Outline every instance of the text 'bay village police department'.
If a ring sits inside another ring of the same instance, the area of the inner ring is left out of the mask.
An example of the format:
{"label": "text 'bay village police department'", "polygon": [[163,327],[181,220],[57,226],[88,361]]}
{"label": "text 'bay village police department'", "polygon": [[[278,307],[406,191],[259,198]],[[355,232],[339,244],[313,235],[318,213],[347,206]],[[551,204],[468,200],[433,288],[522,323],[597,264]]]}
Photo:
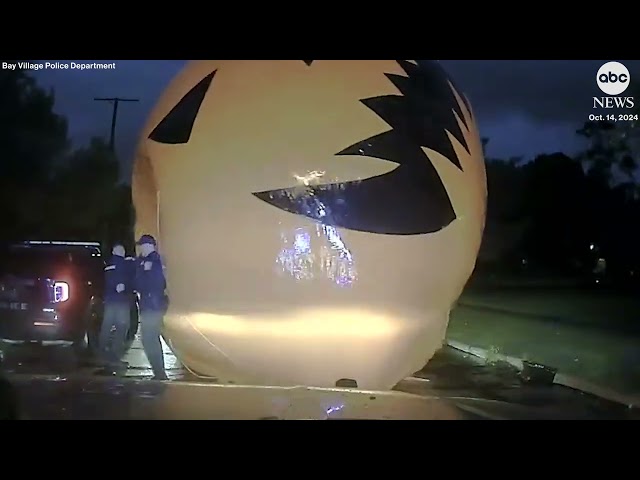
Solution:
{"label": "text 'bay village police department'", "polygon": [[109,63],[99,62],[80,62],[76,61],[68,62],[52,62],[44,62],[40,63],[26,62],[15,62],[17,63],[1,62],[1,70],[16,70],[16,68],[22,70],[31,70],[35,71],[42,70],[113,70],[117,67],[115,62]]}

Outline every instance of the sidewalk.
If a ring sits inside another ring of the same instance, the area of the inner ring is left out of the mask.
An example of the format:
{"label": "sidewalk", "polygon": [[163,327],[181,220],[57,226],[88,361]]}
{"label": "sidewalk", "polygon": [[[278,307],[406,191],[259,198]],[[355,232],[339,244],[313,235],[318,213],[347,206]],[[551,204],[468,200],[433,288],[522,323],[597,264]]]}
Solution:
{"label": "sidewalk", "polygon": [[607,331],[596,327],[592,320],[589,325],[568,324],[544,318],[544,308],[538,309],[538,318],[535,312],[508,311],[504,305],[492,304],[486,296],[480,305],[468,304],[466,296],[452,313],[447,335],[448,340],[486,351],[488,357],[505,356],[538,363],[557,369],[559,375],[574,377],[628,395],[640,395],[640,337]]}

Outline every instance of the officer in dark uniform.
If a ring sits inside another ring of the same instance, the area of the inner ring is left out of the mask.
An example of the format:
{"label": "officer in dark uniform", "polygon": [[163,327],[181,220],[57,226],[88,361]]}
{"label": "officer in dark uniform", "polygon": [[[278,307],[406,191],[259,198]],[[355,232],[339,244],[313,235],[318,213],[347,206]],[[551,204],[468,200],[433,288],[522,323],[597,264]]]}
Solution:
{"label": "officer in dark uniform", "polygon": [[[135,274],[135,263],[132,257],[125,258],[125,249],[123,245],[117,243],[113,248],[111,257],[105,267],[104,314],[98,343],[103,360],[111,367],[126,366],[126,363],[121,361],[124,354],[126,338],[130,324],[131,306]],[[111,331],[115,328],[112,336]]]}
{"label": "officer in dark uniform", "polygon": [[162,259],[156,250],[157,242],[153,236],[145,234],[141,236],[137,243],[140,253],[136,261],[135,289],[139,296],[141,336],[143,348],[151,366],[156,380],[167,380],[161,341],[161,332],[164,316],[168,307],[168,298],[166,294],[166,283]]}

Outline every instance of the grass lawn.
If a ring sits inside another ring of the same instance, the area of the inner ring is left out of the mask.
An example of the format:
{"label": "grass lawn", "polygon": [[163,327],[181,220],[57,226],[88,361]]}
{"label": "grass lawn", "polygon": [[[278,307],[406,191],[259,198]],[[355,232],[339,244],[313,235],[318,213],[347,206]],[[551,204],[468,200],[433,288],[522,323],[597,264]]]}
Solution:
{"label": "grass lawn", "polygon": [[481,291],[469,289],[460,297],[459,304],[466,306],[479,306],[536,316],[567,320],[567,323],[586,325],[597,327],[618,329],[625,326],[625,331],[634,330],[640,332],[640,295],[635,296],[594,291],[587,292],[568,288],[557,288],[555,289],[496,289]]}
{"label": "grass lawn", "polygon": [[[448,338],[465,344],[540,363],[556,368],[562,373],[576,376],[597,384],[612,388],[622,393],[640,393],[640,336],[631,336],[577,325],[538,319],[531,315],[485,310],[463,305],[459,305],[452,313],[447,334]],[[521,294],[506,302],[503,297],[500,303],[488,304],[488,298],[481,299],[486,306],[500,306],[507,302],[512,309],[516,306],[531,309],[530,313],[548,311],[579,312],[572,297],[563,301],[553,297],[541,307],[540,302]],[[582,308],[595,308],[587,299],[581,299]],[[599,305],[597,310],[603,310],[603,306]]]}

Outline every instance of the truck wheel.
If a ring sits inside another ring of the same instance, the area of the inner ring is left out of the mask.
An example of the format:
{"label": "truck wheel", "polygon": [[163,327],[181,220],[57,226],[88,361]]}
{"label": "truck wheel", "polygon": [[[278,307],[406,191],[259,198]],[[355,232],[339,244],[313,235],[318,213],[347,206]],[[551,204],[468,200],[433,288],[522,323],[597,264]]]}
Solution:
{"label": "truck wheel", "polygon": [[85,357],[88,353],[88,343],[86,337],[86,333],[74,340],[72,346],[76,355],[78,356]]}
{"label": "truck wheel", "polygon": [[98,343],[99,331],[101,323],[101,319],[96,307],[92,305],[88,307],[82,323],[84,327],[83,331],[79,332],[78,336],[73,342],[73,347],[77,355],[82,358],[92,357],[96,354],[98,347]]}

